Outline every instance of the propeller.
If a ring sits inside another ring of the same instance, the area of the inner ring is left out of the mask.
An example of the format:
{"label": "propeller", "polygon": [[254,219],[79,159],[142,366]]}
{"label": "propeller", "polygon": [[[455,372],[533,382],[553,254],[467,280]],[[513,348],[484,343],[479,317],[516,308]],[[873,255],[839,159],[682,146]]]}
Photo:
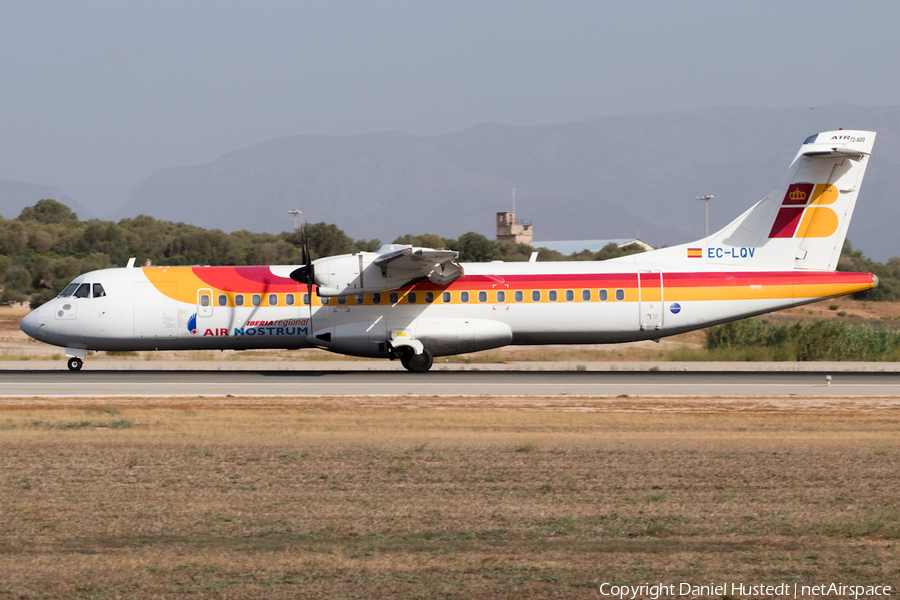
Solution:
{"label": "propeller", "polygon": [[312,307],[312,288],[315,275],[311,257],[308,224],[308,220],[305,219],[305,215],[301,215],[302,253],[303,266],[295,270],[290,274],[290,278],[298,282],[307,284],[307,292],[309,316],[309,328],[311,334],[313,332]]}

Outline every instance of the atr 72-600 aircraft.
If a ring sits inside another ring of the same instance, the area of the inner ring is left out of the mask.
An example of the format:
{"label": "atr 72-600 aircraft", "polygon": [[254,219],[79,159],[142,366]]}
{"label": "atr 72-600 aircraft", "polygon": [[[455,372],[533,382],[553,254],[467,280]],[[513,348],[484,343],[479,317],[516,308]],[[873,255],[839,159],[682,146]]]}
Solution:
{"label": "atr 72-600 aircraft", "polygon": [[518,344],[610,343],[654,339],[871,288],[878,283],[873,274],[834,272],[876,135],[872,132],[837,130],[810,136],[802,145],[780,187],[721,230],[696,242],[601,262],[459,263],[456,251],[387,245],[377,251],[323,258],[294,266],[150,267],[106,269],[79,275],[59,296],[24,317],[20,328],[36,340],[65,347],[70,370],[80,370],[87,350],[142,350],[296,348],[317,347],[341,354],[397,359],[411,372],[428,371],[435,357]]}

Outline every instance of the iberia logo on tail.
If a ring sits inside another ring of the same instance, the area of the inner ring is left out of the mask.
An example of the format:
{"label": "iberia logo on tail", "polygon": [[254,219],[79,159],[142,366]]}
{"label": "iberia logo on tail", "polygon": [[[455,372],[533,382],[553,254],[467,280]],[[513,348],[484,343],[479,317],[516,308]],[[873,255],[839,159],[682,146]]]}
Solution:
{"label": "iberia logo on tail", "polygon": [[822,238],[829,237],[837,231],[839,224],[838,216],[828,205],[832,204],[838,199],[838,190],[832,184],[817,184],[806,183],[790,185],[786,193],[768,238]]}

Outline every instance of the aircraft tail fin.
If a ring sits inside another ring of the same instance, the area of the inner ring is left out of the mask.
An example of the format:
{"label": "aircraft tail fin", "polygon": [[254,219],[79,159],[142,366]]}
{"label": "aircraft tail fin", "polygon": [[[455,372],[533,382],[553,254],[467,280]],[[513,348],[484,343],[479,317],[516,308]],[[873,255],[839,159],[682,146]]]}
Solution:
{"label": "aircraft tail fin", "polygon": [[805,140],[779,187],[723,229],[695,242],[652,252],[644,255],[659,254],[653,258],[667,260],[699,259],[710,265],[735,266],[768,269],[835,270],[872,149],[876,133],[867,131],[838,130],[820,133]]}

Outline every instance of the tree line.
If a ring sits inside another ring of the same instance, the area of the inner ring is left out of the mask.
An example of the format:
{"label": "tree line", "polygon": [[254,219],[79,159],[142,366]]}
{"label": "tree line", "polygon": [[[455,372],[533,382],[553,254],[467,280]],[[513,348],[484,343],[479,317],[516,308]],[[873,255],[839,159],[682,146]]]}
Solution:
{"label": "tree line", "polygon": [[[302,264],[302,238],[300,231],[283,232],[278,234],[255,233],[244,230],[228,233],[217,229],[209,230],[179,222],[162,221],[144,215],[115,222],[94,219],[82,222],[68,206],[51,199],[44,199],[25,209],[14,219],[0,219],[0,281],[3,285],[0,302],[30,302],[32,309],[56,296],[74,277],[88,271],[126,265],[128,259],[135,256],[142,265],[148,260],[155,265],[229,265]],[[396,238],[393,243],[456,250],[463,262],[526,261],[537,250],[539,260],[602,260],[642,252],[636,244],[620,248],[612,243],[597,252],[584,251],[567,256],[545,248],[536,248],[523,244],[501,243],[470,231],[455,239],[443,238],[434,234],[406,235]],[[311,258],[375,250],[382,244],[379,240],[354,240],[334,224],[314,223],[307,227]],[[900,299],[900,258],[891,259],[886,265],[869,260],[847,244],[838,269],[873,272],[882,280],[880,287],[865,293],[872,299],[887,300]]]}

